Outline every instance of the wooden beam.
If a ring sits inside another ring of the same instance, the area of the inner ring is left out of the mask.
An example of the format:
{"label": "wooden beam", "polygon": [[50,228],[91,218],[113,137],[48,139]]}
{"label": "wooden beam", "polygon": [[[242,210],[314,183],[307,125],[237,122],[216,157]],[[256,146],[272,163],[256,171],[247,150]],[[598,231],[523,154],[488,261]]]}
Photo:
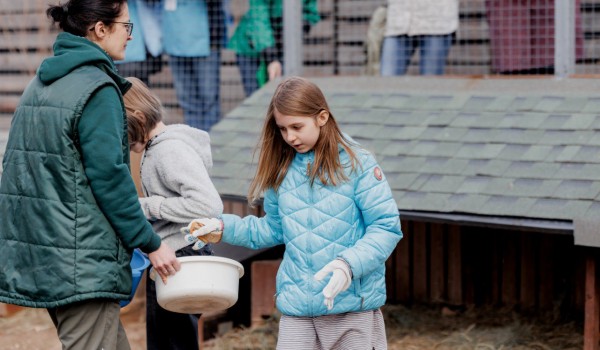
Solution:
{"label": "wooden beam", "polygon": [[501,296],[503,305],[509,307],[514,307],[518,302],[518,278],[520,283],[519,273],[517,263],[519,257],[518,248],[518,235],[513,233],[511,234],[507,234],[503,239],[503,246],[502,285]]}
{"label": "wooden beam", "polygon": [[204,317],[201,316],[198,321],[198,350],[203,350],[204,348]]}
{"label": "wooden beam", "polygon": [[464,301],[463,299],[462,262],[462,236],[460,227],[457,225],[449,225],[448,234],[448,300],[451,304],[458,305],[462,305]]}
{"label": "wooden beam", "polygon": [[431,225],[430,260],[430,300],[435,303],[443,302],[447,301],[446,294],[446,285],[445,281],[446,277],[444,264],[448,261],[445,255],[444,242],[445,233],[443,224],[433,223]]}
{"label": "wooden beam", "polygon": [[24,310],[25,308],[20,306],[9,304],[0,303],[0,317],[9,317],[20,311]]}
{"label": "wooden beam", "polygon": [[536,281],[536,268],[535,263],[537,259],[536,249],[537,243],[534,239],[531,234],[525,233],[521,233],[520,241],[521,245],[520,262],[521,260],[520,285],[518,288],[519,292],[519,303],[523,310],[534,310],[536,306],[536,287],[538,284]]}
{"label": "wooden beam", "polygon": [[398,245],[395,252],[397,265],[395,271],[395,279],[394,279],[396,295],[395,296],[396,302],[409,303],[412,299],[411,272],[411,245],[412,237],[414,236],[411,223],[402,219],[402,229],[404,236]]}
{"label": "wooden beam", "polygon": [[584,333],[584,350],[599,350],[600,330],[600,306],[597,269],[597,258],[592,249],[588,249],[586,254],[585,299]]}
{"label": "wooden beam", "polygon": [[251,265],[251,326],[254,327],[263,324],[265,319],[273,315],[275,308],[276,276],[281,260],[270,260],[254,261]]}
{"label": "wooden beam", "polygon": [[554,286],[555,282],[554,277],[558,275],[556,265],[556,260],[552,257],[557,255],[556,251],[558,245],[552,236],[546,236],[541,239],[540,245],[538,262],[539,266],[539,305],[541,310],[550,310],[552,309],[555,296],[555,291]]}
{"label": "wooden beam", "polygon": [[415,222],[413,228],[413,263],[412,267],[413,279],[413,297],[416,302],[426,302],[429,300],[428,287],[428,280],[429,276],[428,269],[428,260],[427,256],[428,228],[429,223]]}

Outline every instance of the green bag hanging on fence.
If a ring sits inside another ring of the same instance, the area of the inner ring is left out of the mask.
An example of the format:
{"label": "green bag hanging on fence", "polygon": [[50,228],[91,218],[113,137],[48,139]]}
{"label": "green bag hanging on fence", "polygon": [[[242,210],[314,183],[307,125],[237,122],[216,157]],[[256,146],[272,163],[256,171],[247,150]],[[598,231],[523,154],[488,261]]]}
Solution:
{"label": "green bag hanging on fence", "polygon": [[259,88],[265,85],[268,81],[268,76],[267,65],[264,60],[261,60],[256,74],[256,78],[258,83]]}

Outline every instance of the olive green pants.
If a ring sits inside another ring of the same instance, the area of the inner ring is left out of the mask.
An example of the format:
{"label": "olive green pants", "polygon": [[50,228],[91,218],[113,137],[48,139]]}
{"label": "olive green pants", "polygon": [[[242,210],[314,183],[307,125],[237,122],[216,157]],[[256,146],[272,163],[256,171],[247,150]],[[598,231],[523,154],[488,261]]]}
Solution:
{"label": "olive green pants", "polygon": [[114,300],[95,299],[53,308],[47,309],[50,316],[57,330],[57,333],[64,349],[73,350],[101,350],[129,350],[130,346],[124,329],[120,320],[120,307],[118,302]]}

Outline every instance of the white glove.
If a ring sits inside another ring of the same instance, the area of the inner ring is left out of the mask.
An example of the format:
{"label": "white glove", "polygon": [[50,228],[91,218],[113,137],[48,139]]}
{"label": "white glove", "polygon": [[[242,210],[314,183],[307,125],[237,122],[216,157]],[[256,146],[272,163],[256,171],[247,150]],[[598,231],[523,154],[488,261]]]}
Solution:
{"label": "white glove", "polygon": [[350,268],[348,264],[345,260],[339,258],[330,262],[314,275],[314,277],[317,281],[321,281],[326,276],[332,273],[332,275],[328,283],[323,290],[324,302],[328,309],[330,311],[333,307],[335,297],[341,292],[346,290],[350,286],[352,277]]}
{"label": "white glove", "polygon": [[184,239],[190,243],[195,243],[193,247],[194,250],[199,250],[209,243],[217,243],[221,241],[223,228],[223,223],[220,219],[214,218],[204,218],[200,219],[196,219],[190,222],[188,226],[181,229],[181,233],[185,234]]}

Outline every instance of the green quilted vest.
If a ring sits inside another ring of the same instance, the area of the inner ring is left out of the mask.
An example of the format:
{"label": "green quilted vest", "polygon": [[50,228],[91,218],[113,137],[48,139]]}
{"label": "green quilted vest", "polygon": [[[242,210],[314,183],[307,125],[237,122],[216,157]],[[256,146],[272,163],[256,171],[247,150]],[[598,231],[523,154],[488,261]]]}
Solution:
{"label": "green quilted vest", "polygon": [[[48,86],[44,86],[37,77],[27,87],[13,118],[3,163],[3,173],[0,185],[0,275],[0,302],[33,307],[49,308],[93,298],[126,299],[131,291],[130,253],[121,243],[112,227],[97,205],[85,175],[78,146],[77,126],[83,109],[91,95],[100,88],[109,85],[117,87],[107,75],[93,65],[79,68]],[[129,162],[129,149],[127,139],[126,124],[124,119],[123,157]]]}

